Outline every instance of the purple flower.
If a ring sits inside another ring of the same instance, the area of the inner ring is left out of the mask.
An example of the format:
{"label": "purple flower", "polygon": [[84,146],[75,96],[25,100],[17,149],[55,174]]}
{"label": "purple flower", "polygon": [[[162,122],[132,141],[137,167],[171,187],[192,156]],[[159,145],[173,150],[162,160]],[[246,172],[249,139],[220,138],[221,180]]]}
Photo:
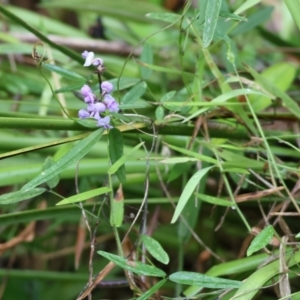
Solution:
{"label": "purple flower", "polygon": [[85,57],[85,61],[84,66],[88,66],[92,65],[92,63],[94,59],[94,54],[95,53],[91,52],[84,51],[82,55],[83,56],[85,56],[84,59]]}
{"label": "purple flower", "polygon": [[95,58],[94,52],[89,52],[85,50],[82,54],[82,56],[85,60],[84,66],[87,67],[92,65],[96,66],[103,65],[103,60],[100,58]]}
{"label": "purple flower", "polygon": [[119,106],[115,99],[110,95],[108,94],[106,94],[103,101],[107,108],[110,112],[118,112],[119,110]]}
{"label": "purple flower", "polygon": [[92,91],[88,85],[84,85],[81,89],[81,93],[84,97],[84,101],[87,103],[94,103],[96,99],[96,97],[92,92]]}
{"label": "purple flower", "polygon": [[105,103],[104,105],[102,102],[98,102],[94,104],[94,110],[100,113],[105,111],[106,109]]}
{"label": "purple flower", "polygon": [[81,109],[80,111],[79,109],[78,116],[79,118],[84,119],[90,117],[90,113],[87,111],[83,109]]}
{"label": "purple flower", "polygon": [[81,54],[84,59],[86,59],[89,53],[86,49],[82,54]]}
{"label": "purple flower", "polygon": [[84,101],[89,104],[90,103],[94,103],[96,99],[96,97],[93,93],[89,93],[85,98],[84,96]]}
{"label": "purple flower", "polygon": [[87,96],[89,93],[93,93],[92,92],[91,88],[87,85],[84,85],[81,89],[81,93],[83,96]]}
{"label": "purple flower", "polygon": [[99,58],[96,58],[94,59],[92,64],[95,66],[102,66],[103,64],[103,59]]}
{"label": "purple flower", "polygon": [[110,118],[111,117],[107,116],[103,118],[99,118],[98,121],[97,125],[100,127],[102,127],[106,129],[112,128],[112,126],[110,124]]}
{"label": "purple flower", "polygon": [[107,81],[105,81],[101,83],[101,85],[102,95],[111,93],[113,89],[113,84]]}

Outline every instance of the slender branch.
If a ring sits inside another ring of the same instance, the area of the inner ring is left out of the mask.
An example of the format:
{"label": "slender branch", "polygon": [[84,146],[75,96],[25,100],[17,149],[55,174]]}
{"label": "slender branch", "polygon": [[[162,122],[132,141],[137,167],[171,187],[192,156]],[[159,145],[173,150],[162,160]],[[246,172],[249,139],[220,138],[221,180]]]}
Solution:
{"label": "slender branch", "polygon": [[[93,39],[87,38],[69,37],[53,35],[47,35],[48,39],[57,44],[71,48],[78,51],[83,51],[87,49],[90,51],[98,52],[102,54],[114,54],[122,56],[127,56],[131,54],[135,56],[139,56],[141,52],[141,48],[135,49],[121,42],[100,40]],[[31,33],[27,33],[11,32],[10,34],[14,37],[16,37],[19,41],[29,43],[35,43],[41,40],[38,37]]]}

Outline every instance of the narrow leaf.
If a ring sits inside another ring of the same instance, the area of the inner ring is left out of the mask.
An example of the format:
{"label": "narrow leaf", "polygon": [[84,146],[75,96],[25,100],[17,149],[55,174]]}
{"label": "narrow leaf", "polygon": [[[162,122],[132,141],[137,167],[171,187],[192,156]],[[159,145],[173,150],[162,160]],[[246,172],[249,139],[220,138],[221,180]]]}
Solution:
{"label": "narrow leaf", "polygon": [[119,168],[126,162],[128,158],[138,150],[144,143],[145,142],[142,142],[136,146],[132,149],[125,155],[124,155],[113,164],[108,170],[108,174],[112,175],[112,174],[116,173]]}
{"label": "narrow leaf", "polygon": [[143,234],[142,236],[141,234],[141,239],[149,253],[156,259],[160,262],[166,264],[170,263],[169,262],[169,257],[168,255],[162,247],[159,242],[156,241],[156,240],[149,236]]}
{"label": "narrow leaf", "polygon": [[197,193],[196,196],[201,200],[209,203],[215,205],[230,207],[236,205],[231,202],[227,200],[222,199],[215,197],[203,194]]}
{"label": "narrow leaf", "polygon": [[64,199],[56,204],[57,205],[63,205],[68,204],[75,203],[87,200],[100,195],[103,194],[107,193],[111,191],[111,189],[107,187],[102,187],[97,189],[96,189],[86,192],[81,193]]}
{"label": "narrow leaf", "polygon": [[97,253],[111,261],[122,268],[134,273],[141,275],[148,276],[165,277],[166,275],[164,271],[153,266],[147,265],[143,263],[141,263],[137,261],[130,261],[122,257],[109,253],[102,251],[98,251]]}
{"label": "narrow leaf", "polygon": [[104,130],[102,128],[95,131],[85,138],[80,141],[65,155],[48,169],[44,171],[39,175],[23,186],[21,190],[24,191],[29,190],[53,178],[59,174],[68,167],[76,162],[86,155],[95,144],[96,144],[103,133]]}
{"label": "narrow leaf", "polygon": [[143,81],[136,85],[125,94],[121,101],[121,104],[131,104],[133,103],[142,97],[145,92],[147,88],[147,84]]}
{"label": "narrow leaf", "polygon": [[245,11],[259,3],[262,0],[246,0],[246,1],[242,3],[240,7],[233,13],[235,14],[239,14]]}
{"label": "narrow leaf", "polygon": [[272,94],[282,99],[283,103],[288,110],[298,118],[300,118],[300,109],[297,103],[289,96],[283,91],[276,87],[276,85],[272,84],[268,79],[261,75],[252,68],[250,66],[246,66],[246,68],[260,85],[266,90]]}
{"label": "narrow leaf", "polygon": [[[46,182],[50,189],[52,189],[57,186],[57,183],[58,185],[60,179],[59,175],[56,176]],[[52,157],[47,157],[44,163],[43,167],[43,171],[44,171],[49,168],[54,164],[54,159],[53,161]]]}
{"label": "narrow leaf", "polygon": [[162,103],[168,101],[173,98],[176,93],[176,91],[171,91],[163,95],[160,101]]}
{"label": "narrow leaf", "polygon": [[165,114],[164,112],[164,108],[162,106],[158,106],[155,111],[155,114],[156,120],[161,120],[163,119]]}
{"label": "narrow leaf", "polygon": [[273,226],[269,225],[270,226],[265,227],[252,241],[248,249],[247,250],[247,256],[249,256],[253,254],[255,252],[260,250],[266,246],[271,240],[274,234],[274,231]]}
{"label": "narrow leaf", "polygon": [[111,201],[110,221],[111,226],[119,227],[122,225],[124,217],[124,197],[123,192],[122,185],[120,185],[117,191],[115,196]]}
{"label": "narrow leaf", "polygon": [[170,164],[183,163],[191,161],[198,161],[200,160],[196,158],[184,157],[169,157],[171,158],[167,158],[160,161],[161,163]]}
{"label": "narrow leaf", "polygon": [[196,187],[199,183],[200,181],[205,175],[213,166],[212,166],[205,168],[198,171],[192,176],[186,185],[181,195],[175,210],[171,223],[175,223],[179,217],[188,200],[194,191]]}
{"label": "narrow leaf", "polygon": [[177,272],[170,275],[169,278],[172,281],[177,283],[190,285],[201,286],[207,288],[223,289],[238,288],[242,285],[240,281],[226,279],[215,277],[193,272],[187,272],[181,271],[183,272]]}
{"label": "narrow leaf", "polygon": [[45,192],[47,190],[43,188],[36,188],[34,189],[29,189],[31,190],[13,192],[1,195],[0,198],[0,205],[10,204],[13,203],[18,202],[32,198],[33,198]]}
{"label": "narrow leaf", "polygon": [[[153,64],[153,54],[152,47],[148,44],[144,44],[143,50],[141,54],[141,62],[144,62],[149,64]],[[141,66],[141,73],[142,77],[144,80],[148,79],[151,75],[152,74],[152,70],[144,66]]]}
{"label": "narrow leaf", "polygon": [[50,71],[58,74],[65,78],[75,80],[79,80],[83,82],[83,84],[86,80],[86,78],[78,74],[63,68],[53,64],[42,63],[42,67]]}
{"label": "narrow leaf", "polygon": [[[115,128],[114,128],[109,131],[108,137],[109,143],[109,154],[112,166],[118,159],[120,159],[123,155],[123,136],[119,129]],[[116,175],[121,183],[125,183],[126,179],[126,173],[125,166],[124,164],[116,171]]]}
{"label": "narrow leaf", "polygon": [[[186,155],[197,158],[198,160],[203,161],[214,164],[216,164],[218,163],[217,160],[211,157],[204,155],[198,153],[190,150],[187,150],[183,148],[178,147],[168,144],[167,144],[170,148]],[[172,158],[167,158],[169,159],[165,159],[164,161],[172,161]],[[174,158],[175,162],[177,158]]]}
{"label": "narrow leaf", "polygon": [[175,23],[180,20],[181,16],[182,15],[171,13],[150,13],[146,14],[146,17],[153,19],[155,19],[163,21],[170,23]]}
{"label": "narrow leaf", "polygon": [[290,0],[285,0],[285,3],[289,10],[299,30],[300,30],[300,19],[299,15],[300,7],[300,1]]}
{"label": "narrow leaf", "polygon": [[208,1],[206,6],[204,23],[203,32],[203,45],[206,49],[209,46],[213,38],[216,27],[217,24],[220,11],[222,0],[211,0],[209,1]]}
{"label": "narrow leaf", "polygon": [[166,283],[167,279],[164,279],[160,281],[153,286],[145,292],[139,297],[135,300],[144,300],[153,299],[150,296],[152,295],[161,287]]}

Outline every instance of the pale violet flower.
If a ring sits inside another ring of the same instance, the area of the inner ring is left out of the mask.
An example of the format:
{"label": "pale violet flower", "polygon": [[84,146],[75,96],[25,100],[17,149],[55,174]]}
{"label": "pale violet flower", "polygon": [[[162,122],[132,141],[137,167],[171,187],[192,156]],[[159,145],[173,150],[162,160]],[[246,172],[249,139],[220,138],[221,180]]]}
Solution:
{"label": "pale violet flower", "polygon": [[118,112],[119,110],[119,106],[115,99],[110,95],[108,94],[106,94],[103,101],[107,108],[110,112]]}
{"label": "pale violet flower", "polygon": [[88,85],[84,85],[81,89],[81,93],[83,97],[85,102],[88,103],[94,103],[96,99],[96,97],[92,92],[92,91]]}
{"label": "pale violet flower", "polygon": [[110,124],[110,118],[111,117],[107,116],[103,118],[99,118],[97,124],[100,127],[102,127],[106,129],[112,128],[112,126]]}
{"label": "pale violet flower", "polygon": [[79,118],[84,119],[90,117],[90,113],[87,111],[83,109],[81,109],[80,111],[79,109],[78,116]]}
{"label": "pale violet flower", "polygon": [[87,67],[92,65],[96,66],[103,65],[103,60],[100,58],[95,58],[95,56],[94,52],[89,52],[85,50],[82,54],[82,56],[85,60],[85,62],[83,66]]}
{"label": "pale violet flower", "polygon": [[102,95],[111,93],[113,89],[113,84],[107,81],[105,81],[101,83],[101,85]]}

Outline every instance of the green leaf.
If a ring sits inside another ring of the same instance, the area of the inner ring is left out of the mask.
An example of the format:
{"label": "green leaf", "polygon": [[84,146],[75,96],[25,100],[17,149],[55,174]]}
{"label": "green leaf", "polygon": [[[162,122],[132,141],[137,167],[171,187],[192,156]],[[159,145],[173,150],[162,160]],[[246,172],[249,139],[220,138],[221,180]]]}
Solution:
{"label": "green leaf", "polygon": [[100,195],[105,194],[111,191],[111,189],[107,187],[102,187],[100,188],[91,190],[91,191],[81,193],[64,199],[56,204],[57,205],[63,205],[68,204],[75,203],[87,200]]}
{"label": "green leaf", "polygon": [[47,190],[43,188],[35,188],[33,189],[29,189],[31,190],[13,192],[1,195],[0,198],[0,205],[10,204],[13,203],[18,202],[32,198],[37,196],[45,192]]}
{"label": "green leaf", "polygon": [[160,281],[153,286],[145,292],[139,297],[135,300],[144,300],[153,299],[150,296],[152,295],[161,287],[166,283],[167,279],[164,279]]}
{"label": "green leaf", "polygon": [[141,275],[148,276],[165,277],[166,275],[164,271],[153,266],[148,265],[137,261],[130,261],[122,257],[109,253],[102,251],[98,251],[97,253],[111,261],[122,268],[134,273]]}
{"label": "green leaf", "polygon": [[190,285],[201,286],[206,288],[225,289],[239,288],[241,286],[241,282],[239,281],[226,279],[215,277],[193,272],[189,272],[181,271],[182,272],[177,272],[170,275],[169,278],[172,281],[177,283]]}
{"label": "green leaf", "polygon": [[263,229],[252,241],[248,249],[247,250],[247,256],[249,256],[253,254],[255,252],[260,250],[266,246],[271,240],[275,232],[273,226],[269,225]]}
{"label": "green leaf", "polygon": [[65,155],[59,160],[46,170],[22,187],[22,191],[30,190],[35,187],[53,178],[59,174],[71,165],[75,163],[87,154],[94,145],[96,144],[103,133],[104,129],[102,128],[93,132],[88,136],[80,141]]}
{"label": "green leaf", "polygon": [[[194,157],[201,161],[203,161],[217,165],[218,163],[219,162],[215,159],[211,157],[204,155],[198,153],[193,151],[178,147],[168,144],[166,145],[172,149],[189,156]],[[168,158],[161,162],[169,162],[173,160],[174,160],[174,163],[179,162],[180,162],[180,159],[175,157],[173,158]],[[183,161],[181,161],[181,162],[185,162]]]}
{"label": "green leaf", "polygon": [[150,236],[143,234],[142,236],[141,234],[141,239],[149,253],[157,260],[162,263],[167,264],[169,263],[169,257],[168,255],[162,247],[159,242],[158,242]]}
{"label": "green leaf", "polygon": [[222,199],[215,197],[203,194],[197,193],[196,196],[201,200],[211,204],[216,205],[230,207],[236,205],[231,202],[227,200]]}
{"label": "green leaf", "polygon": [[76,91],[81,89],[85,82],[78,82],[77,80],[77,83],[73,83],[75,84],[65,86],[54,91],[55,93],[56,94],[69,92],[73,92],[74,96],[78,98],[79,100],[83,101],[83,96],[78,92]]}
{"label": "green leaf", "polygon": [[246,66],[247,71],[252,75],[255,79],[265,90],[279,98],[281,98],[285,107],[293,114],[298,118],[300,118],[300,109],[297,103],[289,96],[283,91],[280,89],[274,84],[273,84],[266,78],[257,72],[252,68],[250,66]]}
{"label": "green leaf", "polygon": [[[111,200],[110,217],[110,225],[112,226],[119,227],[123,224],[124,214],[124,206],[123,191],[120,199],[119,199],[115,197],[115,198]],[[119,196],[117,191],[117,197]]]}
{"label": "green leaf", "polygon": [[[183,163],[191,161],[199,161],[199,159],[198,158],[182,157],[169,157],[171,158],[167,158],[160,161],[162,163],[168,164],[172,164]],[[187,151],[189,151],[188,149]]]}
{"label": "green leaf", "polygon": [[[141,54],[141,62],[144,62],[149,64],[153,64],[153,54],[152,47],[148,44],[144,44],[142,53]],[[148,79],[151,75],[152,74],[152,70],[142,65],[141,68],[141,73],[142,77],[144,80]]]}
{"label": "green leaf", "polygon": [[235,14],[239,14],[245,11],[259,3],[262,0],[248,0],[244,2],[243,2],[239,8],[233,13]]}
{"label": "green leaf", "polygon": [[76,118],[75,122],[87,128],[94,129],[98,128],[97,125],[97,123],[95,119],[90,118],[80,119],[81,118],[77,119]]}
{"label": "green leaf", "polygon": [[117,172],[118,169],[127,161],[129,157],[139,149],[144,143],[145,142],[142,142],[136,146],[132,149],[125,155],[124,155],[119,159],[109,168],[107,172],[111,175]]}
{"label": "green leaf", "polygon": [[248,17],[248,21],[238,24],[238,25],[231,33],[231,35],[240,35],[250,31],[256,27],[263,23],[270,18],[274,7],[268,6],[260,9],[256,12]]}
{"label": "green leaf", "polygon": [[204,23],[203,32],[203,44],[204,48],[207,48],[210,44],[213,38],[216,27],[218,20],[219,15],[222,2],[222,0],[211,0],[209,1],[208,1],[206,6]]}
{"label": "green leaf", "polygon": [[[211,106],[215,105],[216,107],[219,105],[224,105],[224,102],[228,101],[230,99],[243,95],[249,95],[254,94],[252,95],[268,96],[264,93],[260,92],[248,88],[246,89],[241,89],[231,90],[227,92],[223,93],[215,98],[207,104],[202,105],[205,106]],[[202,114],[211,109],[210,107],[204,107],[194,113],[190,116],[185,119],[184,122],[186,122],[196,117],[201,114]]]}
{"label": "green leaf", "polygon": [[299,15],[300,7],[300,1],[294,0],[285,0],[285,3],[289,10],[298,28],[299,31],[300,29],[300,19]]}
{"label": "green leaf", "polygon": [[[264,78],[267,78],[269,82],[276,86],[279,90],[285,91],[289,89],[295,78],[296,74],[296,66],[290,63],[286,62],[277,63],[272,65],[264,70],[261,74]],[[271,105],[272,101],[270,97],[254,95],[248,95],[252,106],[255,112],[261,111]]]}
{"label": "green leaf", "polygon": [[135,85],[140,82],[140,78],[132,78],[123,77],[119,78],[116,78],[109,81],[114,85],[115,89],[122,90],[126,89]]}
{"label": "green leaf", "polygon": [[[50,189],[52,189],[57,186],[57,183],[58,185],[60,179],[59,175],[56,176],[46,182]],[[54,161],[52,157],[47,157],[43,166],[43,171],[44,171],[49,168],[54,164]]]}
{"label": "green leaf", "polygon": [[[276,261],[269,263],[258,269],[253,272],[253,269],[248,277],[244,280],[241,286],[232,299],[240,300],[244,300],[259,299],[259,297],[255,297],[255,294],[260,291],[264,288],[266,283],[273,278],[274,279],[278,275],[282,275],[280,268],[278,258]],[[287,253],[284,259],[287,263],[287,268],[289,269],[298,264],[297,269],[299,269],[300,257],[300,251],[295,252],[293,250]],[[296,300],[298,298],[292,298]]]}
{"label": "green leaf", "polygon": [[150,13],[146,14],[146,17],[153,19],[155,19],[170,23],[175,23],[180,20],[180,19],[182,16],[178,14],[170,13]]}
{"label": "green leaf", "polygon": [[164,108],[162,106],[158,106],[155,111],[155,115],[157,120],[162,120],[164,117],[165,112],[164,114]]}
{"label": "green leaf", "polygon": [[11,5],[5,5],[5,9],[16,16],[21,16],[23,22],[25,22],[29,25],[39,29],[41,33],[42,31],[41,25],[42,26],[47,29],[47,34],[57,34],[57,35],[70,37],[75,36],[79,38],[88,38],[88,34],[81,30],[65,23],[65,22],[59,20],[52,17],[49,17],[45,15],[41,16],[40,12],[35,12],[31,10]]}
{"label": "green leaf", "polygon": [[[38,30],[31,26],[25,21],[24,22],[25,13],[27,13],[30,11],[26,10],[22,10],[15,7],[10,6],[8,11],[8,6],[4,6],[6,7],[5,9],[3,5],[1,6],[0,4],[0,12],[10,19],[14,22],[20,25],[29,31],[33,33],[33,34],[53,48],[58,50],[66,55],[70,58],[80,63],[80,64],[83,63],[83,59],[79,54],[72,50],[66,47],[57,44],[51,41],[47,36],[43,34]],[[59,33],[64,32],[66,35],[68,30],[66,28],[62,29],[62,24],[59,25],[60,28]],[[38,23],[40,23],[41,19],[40,15],[38,15]],[[81,31],[76,30],[75,36],[77,36],[80,32]],[[22,15],[22,18],[19,18],[18,15]],[[45,20],[46,17],[41,18]],[[74,34],[70,34],[71,37]],[[38,24],[37,27],[41,24]],[[31,16],[29,19],[31,20]],[[50,28],[52,25],[48,27]]]}
{"label": "green leaf", "polygon": [[84,83],[86,82],[86,78],[76,73],[63,68],[53,64],[42,63],[42,67],[52,72],[54,72],[60,75],[65,78],[73,80],[79,80],[83,82]]}
{"label": "green leaf", "polygon": [[[170,170],[168,176],[168,183],[174,180],[180,176],[181,176],[185,173],[190,171],[192,169],[193,165],[191,162],[187,162],[182,164],[181,163],[175,164]],[[193,161],[193,159],[190,160]]]}
{"label": "green leaf", "polygon": [[171,223],[175,223],[179,217],[186,204],[196,187],[199,183],[201,180],[206,174],[213,166],[212,166],[205,168],[198,171],[193,175],[187,183],[181,195],[176,207],[174,214],[172,218]]}
{"label": "green leaf", "polygon": [[230,13],[226,11],[220,10],[219,16],[226,18],[228,18],[234,20],[247,22],[248,20],[244,17],[238,16],[240,15]]}
{"label": "green leaf", "polygon": [[168,101],[173,98],[176,93],[176,91],[171,91],[163,95],[160,101],[162,103],[166,101]]}
{"label": "green leaf", "polygon": [[147,84],[143,81],[136,85],[125,94],[121,101],[121,104],[129,104],[133,103],[141,98],[141,96],[143,96],[147,88]]}
{"label": "green leaf", "polygon": [[[123,136],[119,129],[116,128],[112,128],[109,132],[108,136],[109,146],[109,154],[111,162],[112,165],[123,156]],[[121,183],[125,183],[126,179],[126,173],[125,166],[123,163],[115,173],[117,177]]]}

